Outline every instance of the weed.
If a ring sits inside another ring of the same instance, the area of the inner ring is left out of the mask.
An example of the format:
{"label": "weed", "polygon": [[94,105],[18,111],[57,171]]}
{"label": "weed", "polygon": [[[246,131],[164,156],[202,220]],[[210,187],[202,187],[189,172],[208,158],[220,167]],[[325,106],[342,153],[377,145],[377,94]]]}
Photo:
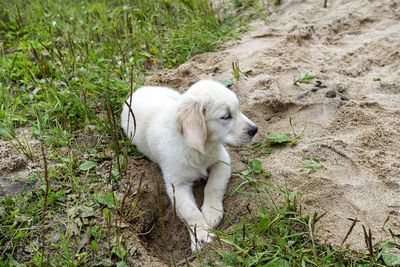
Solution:
{"label": "weed", "polygon": [[306,126],[305,124],[300,134],[297,134],[295,131],[292,121],[292,117],[289,118],[289,123],[292,130],[293,135],[293,139],[290,142],[290,146],[292,147],[296,145],[297,144],[297,140],[301,138],[303,135],[306,128]]}
{"label": "weed", "polygon": [[303,160],[303,164],[301,166],[300,172],[305,172],[306,170],[308,174],[315,172],[320,169],[323,169],[324,167],[320,162],[318,159],[314,158],[306,158]]}
{"label": "weed", "polygon": [[267,138],[270,140],[271,144],[281,144],[289,142],[291,142],[291,139],[285,134],[267,134],[266,137]]}
{"label": "weed", "polygon": [[253,150],[265,155],[274,153],[277,148],[281,148],[285,146],[284,145],[288,143],[290,147],[295,147],[293,146],[297,145],[297,141],[302,137],[306,128],[305,124],[300,134],[297,134],[292,123],[292,118],[290,117],[289,121],[291,129],[293,134],[292,135],[286,134],[273,134],[271,133],[266,135],[266,137],[267,141],[256,142],[252,143],[252,146]]}
{"label": "weed", "polygon": [[248,77],[248,76],[252,71],[253,70],[249,70],[244,72],[240,70],[239,66],[239,62],[236,58],[236,60],[232,62],[232,72],[235,79],[239,78],[240,74],[242,74],[246,77]]}
{"label": "weed", "polygon": [[25,155],[25,157],[29,160],[34,160],[35,157],[36,159],[36,155],[34,150],[32,146],[25,136],[18,136],[12,128],[6,129],[8,128],[3,128],[5,129],[1,129],[0,133],[4,135],[9,141],[10,139],[10,143],[15,150],[19,153]]}
{"label": "weed", "polygon": [[315,77],[310,75],[311,71],[304,71],[298,75],[293,77],[293,84],[302,83],[307,83],[315,79]]}
{"label": "weed", "polygon": [[229,88],[229,87],[233,85],[234,82],[233,81],[228,79],[224,79],[224,80],[219,81],[220,83]]}

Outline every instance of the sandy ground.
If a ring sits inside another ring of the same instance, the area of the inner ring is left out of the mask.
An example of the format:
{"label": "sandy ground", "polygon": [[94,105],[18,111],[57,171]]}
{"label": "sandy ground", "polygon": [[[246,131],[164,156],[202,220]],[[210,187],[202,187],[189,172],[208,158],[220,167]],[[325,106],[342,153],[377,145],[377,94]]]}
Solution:
{"label": "sandy ground", "polygon": [[[362,0],[328,0],[328,8],[322,8],[323,1],[305,0],[301,1],[283,1],[279,7],[268,6],[273,13],[267,18],[267,23],[260,21],[252,23],[253,30],[245,34],[241,40],[229,43],[223,51],[198,55],[176,69],[163,71],[151,77],[147,83],[170,86],[182,92],[201,78],[230,79],[235,82],[231,88],[239,97],[242,111],[260,127],[255,141],[264,141],[267,133],[293,133],[289,123],[291,117],[297,135],[306,126],[304,134],[295,147],[284,146],[271,155],[260,153],[256,156],[262,163],[264,171],[273,174],[267,181],[281,185],[287,182],[303,194],[302,203],[308,211],[327,212],[320,222],[319,242],[340,246],[352,222],[348,218],[358,218],[359,222],[345,243],[355,250],[365,250],[362,225],[370,227],[375,241],[383,239],[391,239],[389,229],[396,233],[400,231],[400,2],[395,0],[370,1]],[[131,222],[132,229],[139,229],[142,246],[129,263],[138,266],[159,265],[170,262],[169,245],[177,261],[191,255],[188,234],[180,222],[176,221],[165,193],[157,197],[157,184],[162,183],[160,171],[156,165],[145,159],[140,160],[130,159],[130,169],[132,173],[124,182],[138,185],[137,171],[143,171],[141,175],[145,185],[138,210],[147,211],[142,217]],[[228,148],[235,166],[239,169],[244,169],[243,160],[249,159],[249,148],[238,149]],[[16,160],[2,149],[0,172],[17,170],[21,169]],[[300,172],[304,158],[317,158],[324,167],[313,173]],[[246,196],[236,195],[224,202],[226,211],[235,214]],[[307,84],[293,85],[293,77],[305,70],[311,70],[316,79]],[[232,61],[238,61],[241,71],[253,70],[248,77],[241,75],[237,80],[232,77]],[[159,206],[162,208],[165,231],[161,231]],[[228,191],[241,182],[236,178],[232,178]],[[220,225],[220,229],[229,226],[225,218]],[[197,193],[201,203],[201,185]],[[4,163],[9,158],[11,164]],[[378,76],[381,81],[374,81]]]}
{"label": "sandy ground", "polygon": [[[263,141],[268,133],[292,133],[289,121],[291,116],[297,135],[306,126],[303,136],[292,149],[288,146],[270,155],[258,155],[265,171],[272,173],[271,183],[283,185],[285,180],[303,194],[302,203],[308,211],[327,212],[320,222],[319,241],[340,246],[352,223],[348,218],[360,220],[345,243],[355,250],[365,250],[365,245],[362,225],[370,227],[375,241],[383,239],[391,239],[389,228],[394,232],[400,232],[400,7],[399,1],[356,1],[328,1],[328,8],[323,8],[322,1],[304,1],[283,1],[280,7],[271,7],[272,15],[267,18],[267,23],[260,21],[252,23],[253,30],[243,36],[241,40],[230,44],[223,51],[199,55],[174,70],[164,72],[151,79],[148,83],[168,85],[183,91],[200,78],[212,78],[216,80],[231,79],[235,82],[231,89],[238,94],[243,112],[259,126],[260,130],[255,141]],[[300,172],[305,158],[317,158],[324,167],[311,174]],[[317,79],[308,84],[293,85],[293,76],[309,69]],[[230,149],[234,165],[243,169],[242,160],[248,159],[248,152]],[[232,61],[238,61],[241,71],[253,70],[248,77],[241,75],[239,79],[233,79]],[[237,199],[225,201],[225,210],[233,212],[242,201],[238,194]],[[229,190],[239,182],[233,177]],[[374,81],[378,76],[381,81]],[[389,215],[388,223],[384,224]]]}

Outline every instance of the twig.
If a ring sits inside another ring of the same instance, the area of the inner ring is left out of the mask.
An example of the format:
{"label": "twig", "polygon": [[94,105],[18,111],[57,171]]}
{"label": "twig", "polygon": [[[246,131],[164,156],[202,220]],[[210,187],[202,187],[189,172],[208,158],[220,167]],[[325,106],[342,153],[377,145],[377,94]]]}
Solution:
{"label": "twig", "polygon": [[120,204],[120,225],[122,225],[122,221],[124,214],[124,207],[126,198],[130,193],[132,185],[133,184],[129,183],[128,189],[126,193],[124,195],[121,203]]}
{"label": "twig", "polygon": [[374,252],[373,250],[372,239],[372,235],[371,230],[369,227],[368,234],[364,225],[362,225],[364,233],[364,237],[368,251],[369,251],[371,261],[372,261]]}
{"label": "twig", "polygon": [[149,228],[151,229],[146,232],[142,233],[137,233],[138,236],[143,236],[149,234],[153,229],[155,225],[155,223],[154,222],[151,228]]}
{"label": "twig", "polygon": [[247,203],[246,208],[249,213],[254,225],[255,225],[257,232],[258,236],[260,234],[260,230],[259,230],[257,221],[255,217],[254,217],[252,212],[250,208],[250,203]]}
{"label": "twig", "polygon": [[327,1],[329,0],[324,0],[324,6],[322,7],[327,8]]}
{"label": "twig", "polygon": [[[177,222],[177,219],[176,206],[175,190],[175,187],[172,183],[173,195],[173,202],[174,218],[175,222]],[[178,224],[176,224],[177,228],[179,227]]]}
{"label": "twig", "polygon": [[114,146],[114,152],[116,157],[118,170],[121,177],[123,177],[121,166],[119,159],[119,156],[121,152],[118,135],[117,126],[115,119],[115,115],[113,107],[110,104],[107,97],[106,96],[105,106],[108,122],[110,127],[110,131]]}
{"label": "twig", "polygon": [[352,225],[351,226],[346,234],[346,235],[342,241],[341,246],[343,246],[343,245],[351,233],[357,222],[359,222],[359,220],[357,218],[353,219],[349,218],[347,219],[353,221]]}
{"label": "twig", "polygon": [[243,223],[242,234],[242,241],[246,240],[245,239],[246,233],[245,223]]}
{"label": "twig", "polygon": [[45,245],[45,239],[44,235],[45,231],[45,224],[44,226],[45,220],[45,215],[47,208],[47,203],[49,187],[48,174],[48,170],[46,157],[44,147],[42,143],[41,144],[41,148],[43,160],[44,168],[44,176],[46,184],[46,189],[44,194],[43,207],[41,220],[42,228],[42,236],[41,261],[40,266],[43,266],[43,260]]}
{"label": "twig", "polygon": [[[133,85],[133,66],[131,66],[131,70],[130,85],[130,92],[129,105],[126,100],[125,103],[128,107],[129,109],[128,116],[127,129],[129,130],[130,119],[130,115],[132,115],[133,120],[134,124],[134,131],[132,136],[128,136],[128,138],[132,140],[135,135],[136,129],[136,120],[133,111],[131,107],[132,107],[132,103]],[[129,134],[129,133],[130,132],[126,133]]]}
{"label": "twig", "polygon": [[13,59],[13,61],[11,67],[9,71],[11,77],[11,75],[12,71],[14,67],[15,61],[17,57],[17,55],[16,53]]}

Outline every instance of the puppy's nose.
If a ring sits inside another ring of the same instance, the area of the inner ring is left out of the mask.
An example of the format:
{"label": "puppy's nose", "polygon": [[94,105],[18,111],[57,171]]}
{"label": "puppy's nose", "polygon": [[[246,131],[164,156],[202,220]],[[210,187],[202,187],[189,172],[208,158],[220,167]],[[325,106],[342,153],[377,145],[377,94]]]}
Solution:
{"label": "puppy's nose", "polygon": [[252,137],[256,134],[258,130],[257,126],[253,126],[249,129],[251,130],[248,130],[248,134]]}

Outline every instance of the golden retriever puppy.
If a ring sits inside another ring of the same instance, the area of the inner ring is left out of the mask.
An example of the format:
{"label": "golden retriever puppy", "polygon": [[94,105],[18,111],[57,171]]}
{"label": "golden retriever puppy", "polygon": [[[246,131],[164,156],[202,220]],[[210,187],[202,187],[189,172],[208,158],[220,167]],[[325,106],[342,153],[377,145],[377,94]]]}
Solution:
{"label": "golden retriever puppy", "polygon": [[[211,242],[212,234],[209,229],[217,226],[223,216],[223,198],[227,184],[231,176],[230,158],[223,144],[238,146],[249,143],[258,130],[255,124],[240,112],[238,100],[235,94],[223,85],[212,80],[201,80],[193,85],[182,95],[177,92],[165,87],[142,87],[135,91],[129,99],[125,102],[121,116],[121,124],[124,131],[138,150],[151,160],[159,165],[162,171],[167,193],[171,201],[175,203],[177,213],[188,227],[191,240],[191,247],[192,251],[202,248],[206,243]],[[207,178],[204,194],[204,201],[200,210],[197,206],[192,191],[192,184],[200,178]],[[136,122],[136,132],[134,128],[134,123],[129,105],[134,114]]]}

